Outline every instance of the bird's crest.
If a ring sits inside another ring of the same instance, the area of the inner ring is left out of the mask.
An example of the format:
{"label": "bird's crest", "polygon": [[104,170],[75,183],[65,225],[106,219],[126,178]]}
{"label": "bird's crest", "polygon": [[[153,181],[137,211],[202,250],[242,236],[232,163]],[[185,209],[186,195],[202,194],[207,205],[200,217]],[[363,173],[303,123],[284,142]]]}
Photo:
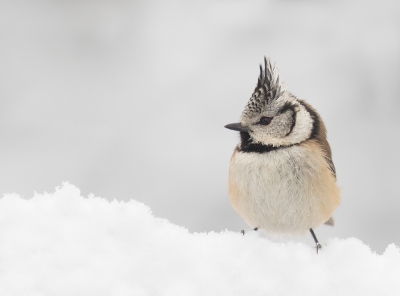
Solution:
{"label": "bird's crest", "polygon": [[270,60],[264,57],[264,70],[261,64],[260,67],[260,73],[257,85],[249,101],[244,110],[244,114],[257,113],[262,113],[267,107],[271,102],[279,98],[284,92],[284,91],[279,81],[279,77],[278,72],[274,65],[271,64]]}

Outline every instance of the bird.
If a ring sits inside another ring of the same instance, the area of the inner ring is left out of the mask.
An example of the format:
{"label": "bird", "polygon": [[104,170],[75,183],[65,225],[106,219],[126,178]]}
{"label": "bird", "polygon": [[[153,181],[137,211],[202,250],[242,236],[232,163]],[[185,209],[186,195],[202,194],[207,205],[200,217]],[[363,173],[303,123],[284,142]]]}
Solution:
{"label": "bird", "polygon": [[326,129],[321,117],[311,105],[290,93],[280,81],[278,71],[269,58],[264,57],[264,68],[260,64],[260,72],[257,84],[252,95],[241,114],[240,122],[225,125],[225,128],[240,132],[240,140],[235,148],[230,161],[228,183],[228,193],[232,207],[254,230],[262,230],[268,234],[289,235],[311,233],[316,246],[317,253],[321,246],[315,234],[314,229],[322,224],[333,225],[332,214],[340,202],[340,191],[336,181],[336,172],[332,157],[331,149],[327,139]]}

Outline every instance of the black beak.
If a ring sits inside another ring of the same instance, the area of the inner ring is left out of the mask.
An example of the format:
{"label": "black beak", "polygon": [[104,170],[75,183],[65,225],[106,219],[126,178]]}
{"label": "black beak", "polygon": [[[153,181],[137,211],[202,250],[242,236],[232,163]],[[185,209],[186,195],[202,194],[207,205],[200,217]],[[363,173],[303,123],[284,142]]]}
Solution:
{"label": "black beak", "polygon": [[241,123],[231,123],[233,124],[229,124],[225,125],[225,128],[237,131],[242,131],[247,132],[249,130],[248,127],[243,126]]}

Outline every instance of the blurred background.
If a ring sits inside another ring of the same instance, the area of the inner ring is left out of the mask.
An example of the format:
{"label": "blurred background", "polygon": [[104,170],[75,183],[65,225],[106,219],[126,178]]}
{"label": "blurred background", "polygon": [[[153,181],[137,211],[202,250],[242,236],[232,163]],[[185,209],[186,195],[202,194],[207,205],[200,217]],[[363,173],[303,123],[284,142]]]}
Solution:
{"label": "blurred background", "polygon": [[[161,1],[94,0],[70,1],[65,0],[11,1],[1,0],[0,8],[0,193],[15,192],[26,198],[32,197],[34,192],[51,192],[65,180],[77,186],[85,197],[90,193],[109,199],[125,200],[136,199],[150,206],[156,216],[165,218],[194,232],[250,229],[230,207],[227,194],[227,178],[230,156],[239,138],[238,134],[223,128],[225,124],[237,121],[257,82],[258,68],[265,55],[275,61],[288,90],[298,97],[307,101],[319,111],[326,124],[342,193],[342,203],[334,215],[336,227],[321,226],[315,231],[322,242],[331,237],[357,237],[381,254],[389,243],[400,245],[400,119],[399,115],[400,69],[400,4],[396,0],[354,1],[277,1]],[[306,241],[312,244],[311,236]]]}

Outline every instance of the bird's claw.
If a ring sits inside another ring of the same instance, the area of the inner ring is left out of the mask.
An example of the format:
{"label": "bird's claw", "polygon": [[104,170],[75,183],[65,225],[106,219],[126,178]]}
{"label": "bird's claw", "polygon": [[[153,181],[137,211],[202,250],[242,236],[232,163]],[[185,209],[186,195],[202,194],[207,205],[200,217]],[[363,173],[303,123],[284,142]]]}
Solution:
{"label": "bird's claw", "polygon": [[323,248],[322,247],[318,242],[315,247],[316,251],[317,255],[319,251],[319,250]]}
{"label": "bird's claw", "polygon": [[245,235],[245,230],[241,230],[241,234],[244,235]]}

